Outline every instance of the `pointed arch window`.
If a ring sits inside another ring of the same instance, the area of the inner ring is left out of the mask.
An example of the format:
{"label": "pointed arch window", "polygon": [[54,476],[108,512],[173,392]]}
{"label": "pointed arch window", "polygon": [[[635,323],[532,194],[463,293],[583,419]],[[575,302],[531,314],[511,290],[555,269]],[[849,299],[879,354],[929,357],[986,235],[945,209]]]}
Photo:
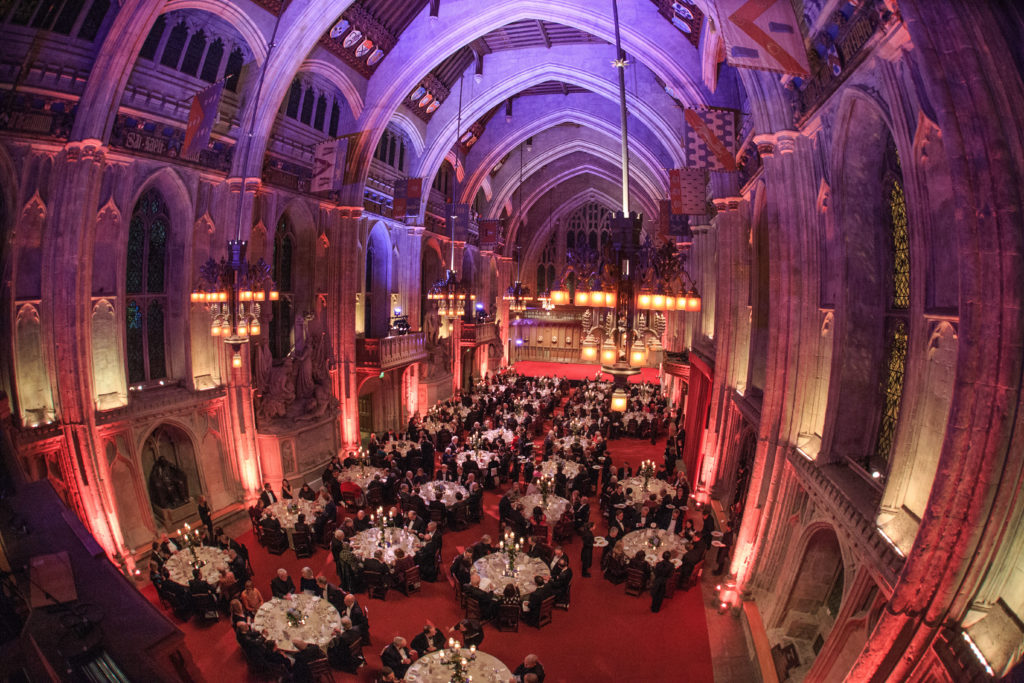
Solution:
{"label": "pointed arch window", "polygon": [[889,270],[886,317],[885,363],[882,381],[883,400],[874,451],[866,464],[869,472],[886,473],[892,455],[900,412],[909,344],[909,311],[911,300],[911,282],[908,216],[900,160],[891,135],[887,142],[882,178],[883,203],[888,239]]}
{"label": "pointed arch window", "polygon": [[134,208],[129,227],[126,270],[126,359],[129,384],[135,384],[159,380],[167,377],[166,359],[165,318],[167,307],[165,276],[170,221],[166,204],[160,192],[152,188],[143,194]]}
{"label": "pointed arch window", "polygon": [[269,343],[272,357],[276,359],[284,358],[292,349],[293,341],[292,309],[294,292],[293,275],[294,240],[291,223],[286,216],[282,216],[278,223],[275,233],[273,268],[279,292],[279,300],[272,303]]}

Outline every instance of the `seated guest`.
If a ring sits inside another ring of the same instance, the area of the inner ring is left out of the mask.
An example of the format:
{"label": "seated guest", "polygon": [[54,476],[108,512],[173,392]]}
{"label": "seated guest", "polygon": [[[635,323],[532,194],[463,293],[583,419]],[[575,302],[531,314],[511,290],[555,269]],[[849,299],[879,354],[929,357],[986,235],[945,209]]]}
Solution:
{"label": "seated guest", "polygon": [[323,574],[316,576],[316,589],[313,593],[322,599],[326,600],[340,612],[344,609],[344,592],[337,587],[329,583]]}
{"label": "seated guest", "polygon": [[433,624],[428,621],[424,627],[421,633],[414,637],[410,644],[411,649],[417,653],[417,656],[421,657],[425,654],[436,651],[445,647],[445,641],[443,636],[436,628]]}
{"label": "seated guest", "polygon": [[396,636],[393,640],[381,653],[381,660],[383,665],[393,670],[395,678],[403,679],[412,662],[411,655],[407,647],[407,641],[400,636]]}
{"label": "seated guest", "polygon": [[229,602],[229,612],[233,627],[239,623],[243,623],[247,621],[247,616],[244,608],[240,600],[234,599]]}
{"label": "seated guest", "polygon": [[539,611],[541,602],[547,597],[552,594],[551,590],[543,576],[538,575],[534,577],[535,589],[523,603],[524,620],[533,625],[537,625],[539,618]]}
{"label": "seated guest", "polygon": [[450,636],[458,633],[462,635],[463,646],[468,647],[474,645],[479,648],[484,636],[483,627],[479,620],[466,618],[454,625],[449,631]]}
{"label": "seated guest", "polygon": [[304,483],[300,489],[298,495],[299,499],[308,501],[312,502],[316,500],[316,494],[314,490],[310,487],[308,483]]}
{"label": "seated guest", "polygon": [[244,585],[244,588],[239,598],[243,607],[248,615],[254,615],[264,601],[262,596],[252,580],[247,580]]}
{"label": "seated guest", "polygon": [[309,527],[306,521],[306,517],[304,513],[299,513],[294,528],[295,532],[305,532],[309,531]]}
{"label": "seated guest", "polygon": [[305,592],[315,594],[318,592],[318,588],[315,577],[311,568],[307,566],[302,568],[299,587],[300,592]]}
{"label": "seated guest", "polygon": [[313,674],[309,666],[311,662],[324,658],[324,653],[316,644],[308,643],[298,638],[293,638],[292,642],[296,650],[291,656],[293,658],[292,675],[292,680],[296,683],[312,683],[313,679]]}
{"label": "seated guest", "polygon": [[344,609],[340,612],[341,616],[349,618],[354,626],[364,633],[367,623],[367,617],[361,607],[358,603],[354,594],[348,593],[344,599]]}
{"label": "seated guest", "polygon": [[374,552],[374,556],[363,561],[363,570],[365,571],[378,573],[385,577],[386,577],[392,572],[388,566],[384,561],[384,553],[382,549],[378,549]]}
{"label": "seated guest", "polygon": [[393,571],[396,577],[402,577],[411,568],[415,566],[415,562],[413,558],[407,555],[402,548],[396,548],[394,553],[395,557],[395,561]]}
{"label": "seated guest", "polygon": [[627,572],[627,562],[624,554],[621,548],[616,547],[608,557],[607,561],[603,562],[604,566],[604,575],[606,579],[614,583],[619,583],[625,580]]}
{"label": "seated guest", "polygon": [[[357,514],[353,523],[356,532],[364,531],[370,528],[371,524],[369,517],[364,509],[360,509]],[[352,518],[347,518],[346,521],[348,521]]]}
{"label": "seated guest", "polygon": [[294,497],[292,491],[290,482],[285,478],[282,482],[281,495],[281,500],[292,500]]}
{"label": "seated guest", "polygon": [[264,489],[261,494],[259,500],[263,507],[267,507],[272,504],[277,502],[278,498],[274,493],[269,482],[264,484]]}
{"label": "seated guest", "polygon": [[189,593],[194,596],[202,594],[212,594],[213,590],[211,586],[203,580],[199,568],[192,569],[192,579],[190,580],[188,585]]}
{"label": "seated guest", "polygon": [[383,666],[378,681],[381,683],[400,683],[400,679],[396,678],[395,673],[389,666]]}
{"label": "seated guest", "polygon": [[327,646],[327,655],[331,666],[348,671],[353,671],[364,664],[365,660],[361,654],[353,657],[353,644],[362,640],[362,636],[359,630],[353,626],[350,619],[344,616],[341,620],[341,627],[334,629],[332,637]]}
{"label": "seated guest", "polygon": [[484,620],[488,620],[494,617],[496,610],[496,602],[493,594],[481,588],[481,577],[475,573],[471,573],[470,582],[463,587],[463,592],[467,597],[475,599],[479,606],[480,613]]}
{"label": "seated guest", "polygon": [[222,597],[226,597],[237,582],[236,578],[232,572],[228,569],[227,565],[221,563],[216,566],[218,573],[216,588]]}
{"label": "seated guest", "polygon": [[238,552],[234,547],[228,549],[228,567],[238,580],[243,582],[249,578],[250,574],[248,570],[247,551],[244,546],[240,546],[242,551]]}
{"label": "seated guest", "polygon": [[521,606],[522,602],[521,592],[517,584],[510,582],[504,588],[500,602],[503,605],[510,605]]}
{"label": "seated guest", "polygon": [[515,670],[513,674],[517,681],[523,683],[530,674],[534,675],[538,683],[543,683],[545,676],[545,672],[543,667],[535,654],[528,654],[520,665]]}
{"label": "seated guest", "polygon": [[455,581],[460,585],[464,585],[469,583],[470,575],[475,559],[473,550],[468,548],[461,554],[456,556],[450,567],[450,571]]}
{"label": "seated guest", "polygon": [[[149,563],[149,578],[154,587],[159,591],[164,580],[164,577],[162,573],[160,564],[152,560]],[[468,574],[467,579],[468,581]]]}
{"label": "seated guest", "polygon": [[629,561],[627,568],[632,569],[639,570],[643,573],[645,581],[650,576],[651,570],[650,566],[646,560],[646,555],[643,550],[639,550]]}
{"label": "seated guest", "polygon": [[295,585],[292,579],[284,568],[280,568],[277,572],[277,576],[271,580],[271,589],[273,597],[281,598],[285,596],[296,592]]}
{"label": "seated guest", "polygon": [[260,526],[264,529],[278,531],[282,529],[282,526],[280,522],[273,514],[274,513],[268,511],[260,522]]}
{"label": "seated guest", "polygon": [[494,553],[495,549],[492,545],[492,540],[490,536],[486,534],[484,534],[479,541],[472,546],[471,549],[472,563],[488,555]]}
{"label": "seated guest", "polygon": [[337,507],[333,499],[329,494],[325,494],[324,501],[324,507],[317,515],[312,528],[314,538],[319,539],[323,537],[324,529],[328,522],[336,520],[337,514]]}

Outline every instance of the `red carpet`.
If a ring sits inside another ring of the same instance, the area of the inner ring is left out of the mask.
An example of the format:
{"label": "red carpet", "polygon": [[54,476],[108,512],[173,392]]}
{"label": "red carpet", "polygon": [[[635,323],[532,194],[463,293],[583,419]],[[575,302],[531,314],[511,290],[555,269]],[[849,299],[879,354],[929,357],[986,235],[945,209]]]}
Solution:
{"label": "red carpet", "polygon": [[[540,630],[521,624],[519,632],[502,633],[487,625],[481,649],[495,655],[513,670],[527,653],[537,653],[546,670],[548,683],[605,682],[713,682],[704,606],[699,588],[677,592],[656,615],[650,612],[650,595],[626,596],[622,585],[615,586],[601,578],[595,566],[590,579],[579,576],[579,541],[575,538],[564,546],[574,572],[570,611],[554,610],[553,623]],[[390,591],[386,601],[369,600],[365,594],[358,595],[359,603],[368,608],[373,644],[364,650],[368,663],[357,676],[335,671],[337,681],[373,681],[380,667],[379,652],[395,634],[411,639],[428,619],[445,630],[462,617],[448,582],[441,580],[436,583],[424,583],[422,591],[409,597]],[[180,623],[197,666],[208,681],[256,681],[249,673],[226,618],[214,624]],[[254,540],[250,530],[239,538],[250,548],[258,588],[266,598],[270,595],[269,582],[278,567],[285,567],[297,583],[301,567],[305,565],[337,582],[330,553],[318,548],[313,558],[298,560],[290,551],[281,556],[268,555]],[[464,531],[444,536],[443,561],[448,566],[459,548],[477,541],[484,532],[497,539],[497,493],[485,494],[485,521]],[[660,463],[665,441],[653,446],[647,441],[624,439],[611,442],[609,450],[617,465],[627,461],[635,467],[646,457]],[[148,584],[143,592],[155,602],[155,591]],[[599,520],[597,501],[592,501],[592,518]],[[600,557],[600,549],[595,551],[595,563]],[[597,531],[604,532],[602,521]]]}
{"label": "red carpet", "polygon": [[[568,363],[533,361],[520,361],[514,364],[514,368],[518,373],[529,376],[552,376],[565,377],[571,380],[592,379],[600,369],[600,365],[596,364]],[[642,368],[640,373],[629,378],[630,383],[649,382],[656,383],[660,381],[658,368]],[[602,372],[603,379],[612,379],[611,375]]]}

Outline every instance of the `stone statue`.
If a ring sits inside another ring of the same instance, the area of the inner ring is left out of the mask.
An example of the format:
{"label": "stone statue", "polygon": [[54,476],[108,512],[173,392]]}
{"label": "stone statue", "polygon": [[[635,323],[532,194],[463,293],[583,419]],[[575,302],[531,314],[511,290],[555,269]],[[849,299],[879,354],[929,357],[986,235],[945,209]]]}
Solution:
{"label": "stone statue", "polygon": [[304,399],[312,396],[315,386],[313,376],[313,350],[309,344],[303,344],[301,350],[297,348],[295,354],[295,365],[296,369],[295,384],[295,394],[297,398]]}
{"label": "stone statue", "polygon": [[255,387],[264,394],[268,391],[272,364],[272,359],[269,345],[265,343],[261,343],[257,345],[254,378]]}
{"label": "stone statue", "polygon": [[330,381],[330,363],[332,359],[332,353],[330,339],[326,332],[322,332],[317,336],[313,338],[313,379],[316,384],[321,385],[329,385]]}
{"label": "stone statue", "polygon": [[271,369],[268,389],[260,402],[259,415],[261,419],[271,419],[286,416],[289,405],[295,400],[295,381],[292,358],[288,356],[282,364]]}
{"label": "stone statue", "polygon": [[149,477],[149,492],[153,504],[162,508],[176,508],[188,502],[189,496],[187,477],[181,469],[161,455],[154,464]]}
{"label": "stone statue", "polygon": [[429,350],[437,346],[439,342],[440,326],[440,320],[436,308],[431,305],[424,319],[423,329],[425,336],[425,346]]}
{"label": "stone statue", "polygon": [[316,385],[312,396],[305,401],[305,413],[295,419],[298,421],[311,421],[316,420],[323,416],[335,401],[328,388],[322,385]]}

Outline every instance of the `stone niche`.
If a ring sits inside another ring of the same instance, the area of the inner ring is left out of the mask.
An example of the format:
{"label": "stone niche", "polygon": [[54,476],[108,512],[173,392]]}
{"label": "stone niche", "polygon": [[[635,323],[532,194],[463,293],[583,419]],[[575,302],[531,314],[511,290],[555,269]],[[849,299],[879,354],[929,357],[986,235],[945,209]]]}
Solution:
{"label": "stone niche", "polygon": [[287,426],[276,426],[273,433],[260,432],[257,438],[264,480],[270,482],[277,490],[285,477],[295,485],[318,477],[322,468],[340,449],[340,439],[337,416],[331,415],[316,422],[293,422]]}
{"label": "stone niche", "polygon": [[454,393],[453,386],[453,376],[450,372],[446,374],[432,377],[428,379],[420,378],[418,384],[418,404],[424,412],[425,409],[451,397]]}

